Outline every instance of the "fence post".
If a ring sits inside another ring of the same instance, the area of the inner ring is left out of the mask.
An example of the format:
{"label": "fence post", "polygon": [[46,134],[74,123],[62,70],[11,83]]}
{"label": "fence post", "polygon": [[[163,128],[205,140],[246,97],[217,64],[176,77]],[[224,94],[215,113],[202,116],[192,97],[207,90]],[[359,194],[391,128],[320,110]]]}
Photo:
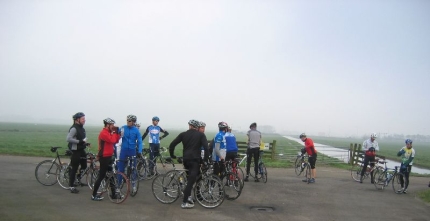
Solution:
{"label": "fence post", "polygon": [[349,164],[353,165],[353,152],[354,148],[353,150],[353,145],[354,144],[350,143],[350,147],[349,158]]}
{"label": "fence post", "polygon": [[275,158],[276,143],[276,140],[273,140],[272,147],[271,159],[274,160]]}

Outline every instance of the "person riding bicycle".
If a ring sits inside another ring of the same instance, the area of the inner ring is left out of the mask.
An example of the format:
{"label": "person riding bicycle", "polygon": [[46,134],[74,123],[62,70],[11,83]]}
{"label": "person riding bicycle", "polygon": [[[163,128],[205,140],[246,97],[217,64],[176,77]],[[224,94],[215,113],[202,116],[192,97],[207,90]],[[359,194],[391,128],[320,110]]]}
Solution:
{"label": "person riding bicycle", "polygon": [[316,172],[315,163],[316,165],[317,156],[317,152],[315,148],[313,140],[311,138],[307,138],[306,134],[304,133],[302,133],[299,137],[304,143],[304,152],[302,149],[302,153],[303,155],[305,151],[308,155],[308,161],[310,165],[311,169],[311,173],[309,178],[307,177],[303,180],[302,181],[304,182],[315,183]]}
{"label": "person riding bicycle", "polygon": [[231,132],[232,130],[232,129],[229,125],[227,131],[225,135],[226,145],[226,156],[225,161],[229,161],[230,160],[234,161],[237,156],[238,150],[238,148],[235,135]]}
{"label": "person riding bicycle", "polygon": [[195,120],[191,120],[188,122],[189,128],[187,131],[181,133],[170,143],[169,147],[169,151],[171,158],[176,159],[174,152],[175,148],[181,141],[183,146],[183,162],[184,168],[188,170],[187,184],[184,190],[184,195],[183,202],[180,206],[184,209],[194,207],[194,202],[191,196],[191,191],[194,184],[200,171],[200,163],[201,147],[205,148],[204,149],[204,154],[205,158],[204,161],[206,162],[208,158],[208,142],[206,137],[204,133],[198,131],[199,125],[199,121]]}
{"label": "person riding bicycle", "polygon": [[[112,170],[112,163],[114,151],[114,144],[120,140],[119,128],[114,126],[115,122],[112,118],[107,118],[103,120],[104,126],[100,133],[98,137],[98,152],[97,156],[100,164],[99,174],[97,179],[94,185],[93,192],[90,200],[99,201],[104,198],[99,195],[97,195],[98,189],[100,186],[102,181],[105,177],[107,172]],[[112,194],[116,191],[112,190]]]}
{"label": "person riding bicycle", "polygon": [[405,179],[404,181],[403,176],[400,176],[400,181],[402,189],[401,189],[396,192],[403,193],[407,193],[407,189],[409,184],[409,175],[411,171],[412,166],[415,155],[415,151],[412,147],[412,142],[414,142],[410,139],[406,139],[405,142],[406,146],[402,147],[398,153],[397,152],[397,156],[401,156],[401,163],[400,172],[404,174]]}
{"label": "person riding bicycle", "polygon": [[78,112],[72,116],[74,123],[70,128],[66,140],[68,142],[68,146],[72,153],[70,164],[72,168],[70,172],[69,183],[71,193],[79,193],[79,190],[76,189],[74,185],[76,175],[79,165],[81,166],[81,170],[80,174],[83,174],[82,170],[83,172],[87,168],[87,164],[85,148],[90,145],[87,141],[86,132],[83,126],[86,121],[84,112]]}
{"label": "person riding bicycle", "polygon": [[[369,163],[370,161],[370,166],[373,167],[375,166],[374,160],[375,162],[376,151],[380,151],[379,150],[378,142],[376,141],[377,135],[376,133],[372,133],[369,139],[368,139],[364,141],[362,147],[362,151],[364,152],[363,171],[362,169],[361,174],[360,183],[362,183],[363,182],[364,174]],[[371,183],[374,183],[374,175],[375,174],[371,173]]]}
{"label": "person riding bicycle", "polygon": [[[162,139],[168,136],[169,134],[167,131],[162,129],[158,124],[160,120],[159,117],[155,116],[152,119],[152,125],[148,126],[146,130],[142,136],[142,142],[149,133],[149,140],[148,140],[150,151],[150,162],[149,167],[151,175],[153,175],[154,171],[153,170],[154,166],[152,162],[153,162],[155,157],[159,155],[160,143],[161,139]],[[160,132],[164,135],[160,137]]]}
{"label": "person riding bicycle", "polygon": [[218,124],[219,132],[215,135],[214,140],[213,148],[212,159],[214,163],[214,174],[218,176],[221,176],[223,171],[224,171],[224,163],[226,155],[226,143],[225,134],[227,130],[228,126],[228,124],[224,122],[219,122]]}
{"label": "person riding bicycle", "polygon": [[[141,136],[139,129],[135,125],[136,120],[137,122],[137,117],[134,115],[127,115],[127,124],[121,128],[121,147],[118,165],[118,171],[124,173],[125,168],[127,164],[127,158],[130,157],[136,156],[136,144],[138,148],[138,154],[142,153],[143,144]],[[118,176],[118,182],[121,182],[122,176]],[[134,165],[136,162],[134,160]]]}
{"label": "person riding bicycle", "polygon": [[259,179],[257,178],[258,170],[258,164],[260,153],[260,145],[262,137],[260,132],[257,129],[256,131],[257,125],[255,122],[250,125],[250,129],[247,133],[248,139],[247,159],[246,170],[246,176],[244,181],[249,181],[250,166],[252,158],[253,156],[254,160],[254,170],[256,175],[255,178],[255,182],[259,182]]}

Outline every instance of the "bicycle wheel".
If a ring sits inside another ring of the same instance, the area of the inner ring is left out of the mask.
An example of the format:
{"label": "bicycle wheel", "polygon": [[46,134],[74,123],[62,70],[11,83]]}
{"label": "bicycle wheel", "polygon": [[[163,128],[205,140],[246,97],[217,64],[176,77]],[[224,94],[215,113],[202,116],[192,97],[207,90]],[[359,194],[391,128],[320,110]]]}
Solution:
{"label": "bicycle wheel", "polygon": [[92,191],[94,186],[94,185],[97,179],[98,179],[99,173],[99,168],[95,167],[97,168],[91,169],[89,170],[87,174],[86,183],[87,181],[88,186]]}
{"label": "bicycle wheel", "polygon": [[403,193],[404,183],[405,182],[404,175],[401,173],[396,173],[392,179],[392,183],[393,191],[398,194],[399,194]]}
{"label": "bicycle wheel", "polygon": [[194,199],[202,206],[206,208],[215,208],[222,204],[224,200],[225,196],[225,194],[222,181],[216,176],[212,174],[208,176],[203,178],[199,177],[195,185],[193,195],[194,195]]}
{"label": "bicycle wheel", "polygon": [[152,191],[155,198],[159,201],[164,204],[170,204],[174,202],[179,198],[180,194],[179,184],[172,174],[168,176],[164,175],[160,175],[156,177],[155,178],[152,183]]}
{"label": "bicycle wheel", "polygon": [[184,191],[187,184],[187,179],[185,171],[175,170],[171,170],[164,175],[167,177],[172,177],[173,175],[173,179],[174,179],[179,182],[178,183],[180,191],[180,193],[181,195]]}
{"label": "bicycle wheel", "polygon": [[229,172],[224,176],[222,181],[224,185],[224,187],[225,197],[229,200],[233,200],[237,199],[240,195],[243,188],[242,182],[241,182],[239,176],[238,178],[237,174],[231,173]]}
{"label": "bicycle wheel", "polygon": [[146,160],[144,159],[138,159],[136,167],[139,175],[139,180],[146,180],[149,173]]}
{"label": "bicycle wheel", "polygon": [[130,175],[130,180],[131,190],[130,194],[132,197],[136,196],[137,193],[139,188],[139,179],[138,170],[137,172],[136,168],[133,168]]}
{"label": "bicycle wheel", "polygon": [[250,170],[249,175],[254,178],[256,177],[254,169],[254,162],[252,159],[250,166]]}
{"label": "bicycle wheel", "polygon": [[374,182],[375,188],[379,190],[383,190],[385,186],[387,175],[387,171],[383,171],[383,170],[376,169],[373,176],[374,178]]}
{"label": "bicycle wheel", "polygon": [[264,183],[267,183],[268,178],[267,175],[267,170],[264,164],[265,163],[260,163],[259,166],[259,174],[260,172],[259,177],[262,181],[263,180]]}
{"label": "bicycle wheel", "polygon": [[57,175],[57,180],[60,186],[65,189],[69,189],[70,188],[69,184],[69,180],[70,172],[71,168],[68,163],[61,163],[63,164],[59,167],[59,171],[57,172],[58,176]]}
{"label": "bicycle wheel", "polygon": [[356,164],[352,166],[351,171],[351,176],[355,181],[360,182],[362,167],[362,165],[358,164]]}
{"label": "bicycle wheel", "polygon": [[304,169],[304,167],[302,167],[303,163],[302,157],[301,156],[297,156],[297,158],[296,158],[294,166],[296,175],[299,176],[300,176]]}
{"label": "bicycle wheel", "polygon": [[241,167],[237,166],[236,168],[237,169],[232,171],[235,173],[236,173],[242,184],[242,189],[245,183],[244,181],[245,175]]}
{"label": "bicycle wheel", "polygon": [[58,173],[60,167],[57,163],[52,160],[44,160],[37,165],[35,169],[35,174],[37,181],[43,185],[47,186],[51,186],[57,183],[57,171]]}
{"label": "bicycle wheel", "polygon": [[[110,187],[106,186],[106,187],[110,201],[118,204],[124,202],[127,198],[130,192],[130,183],[126,176],[122,173],[121,172],[117,172],[112,175],[112,176],[108,177],[105,185],[110,185],[108,186]],[[121,177],[121,181],[120,183],[118,177]]]}
{"label": "bicycle wheel", "polygon": [[306,163],[305,168],[305,176],[307,180],[308,185],[310,183],[311,175],[311,168],[309,163]]}

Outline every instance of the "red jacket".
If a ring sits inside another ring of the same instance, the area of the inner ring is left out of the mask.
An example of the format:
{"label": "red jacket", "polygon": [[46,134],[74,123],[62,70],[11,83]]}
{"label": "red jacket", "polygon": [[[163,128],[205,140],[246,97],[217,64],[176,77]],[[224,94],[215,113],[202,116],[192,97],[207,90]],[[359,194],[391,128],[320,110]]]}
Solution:
{"label": "red jacket", "polygon": [[305,143],[305,149],[308,155],[310,156],[316,154],[317,152],[314,146],[313,140],[309,138],[306,138]]}
{"label": "red jacket", "polygon": [[109,157],[113,156],[114,150],[114,145],[119,142],[120,136],[120,135],[115,133],[111,133],[109,129],[105,128],[103,128],[99,135],[98,140],[99,144],[98,151],[99,149],[98,156],[101,157]]}

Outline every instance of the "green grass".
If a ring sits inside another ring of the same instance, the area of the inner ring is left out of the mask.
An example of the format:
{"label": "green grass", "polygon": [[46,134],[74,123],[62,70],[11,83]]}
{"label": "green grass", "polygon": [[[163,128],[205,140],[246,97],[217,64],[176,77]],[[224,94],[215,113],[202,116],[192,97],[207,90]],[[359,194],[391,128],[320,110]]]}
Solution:
{"label": "green grass", "polygon": [[422,199],[424,201],[428,203],[430,203],[430,189],[428,190],[422,191],[418,193],[418,197]]}

